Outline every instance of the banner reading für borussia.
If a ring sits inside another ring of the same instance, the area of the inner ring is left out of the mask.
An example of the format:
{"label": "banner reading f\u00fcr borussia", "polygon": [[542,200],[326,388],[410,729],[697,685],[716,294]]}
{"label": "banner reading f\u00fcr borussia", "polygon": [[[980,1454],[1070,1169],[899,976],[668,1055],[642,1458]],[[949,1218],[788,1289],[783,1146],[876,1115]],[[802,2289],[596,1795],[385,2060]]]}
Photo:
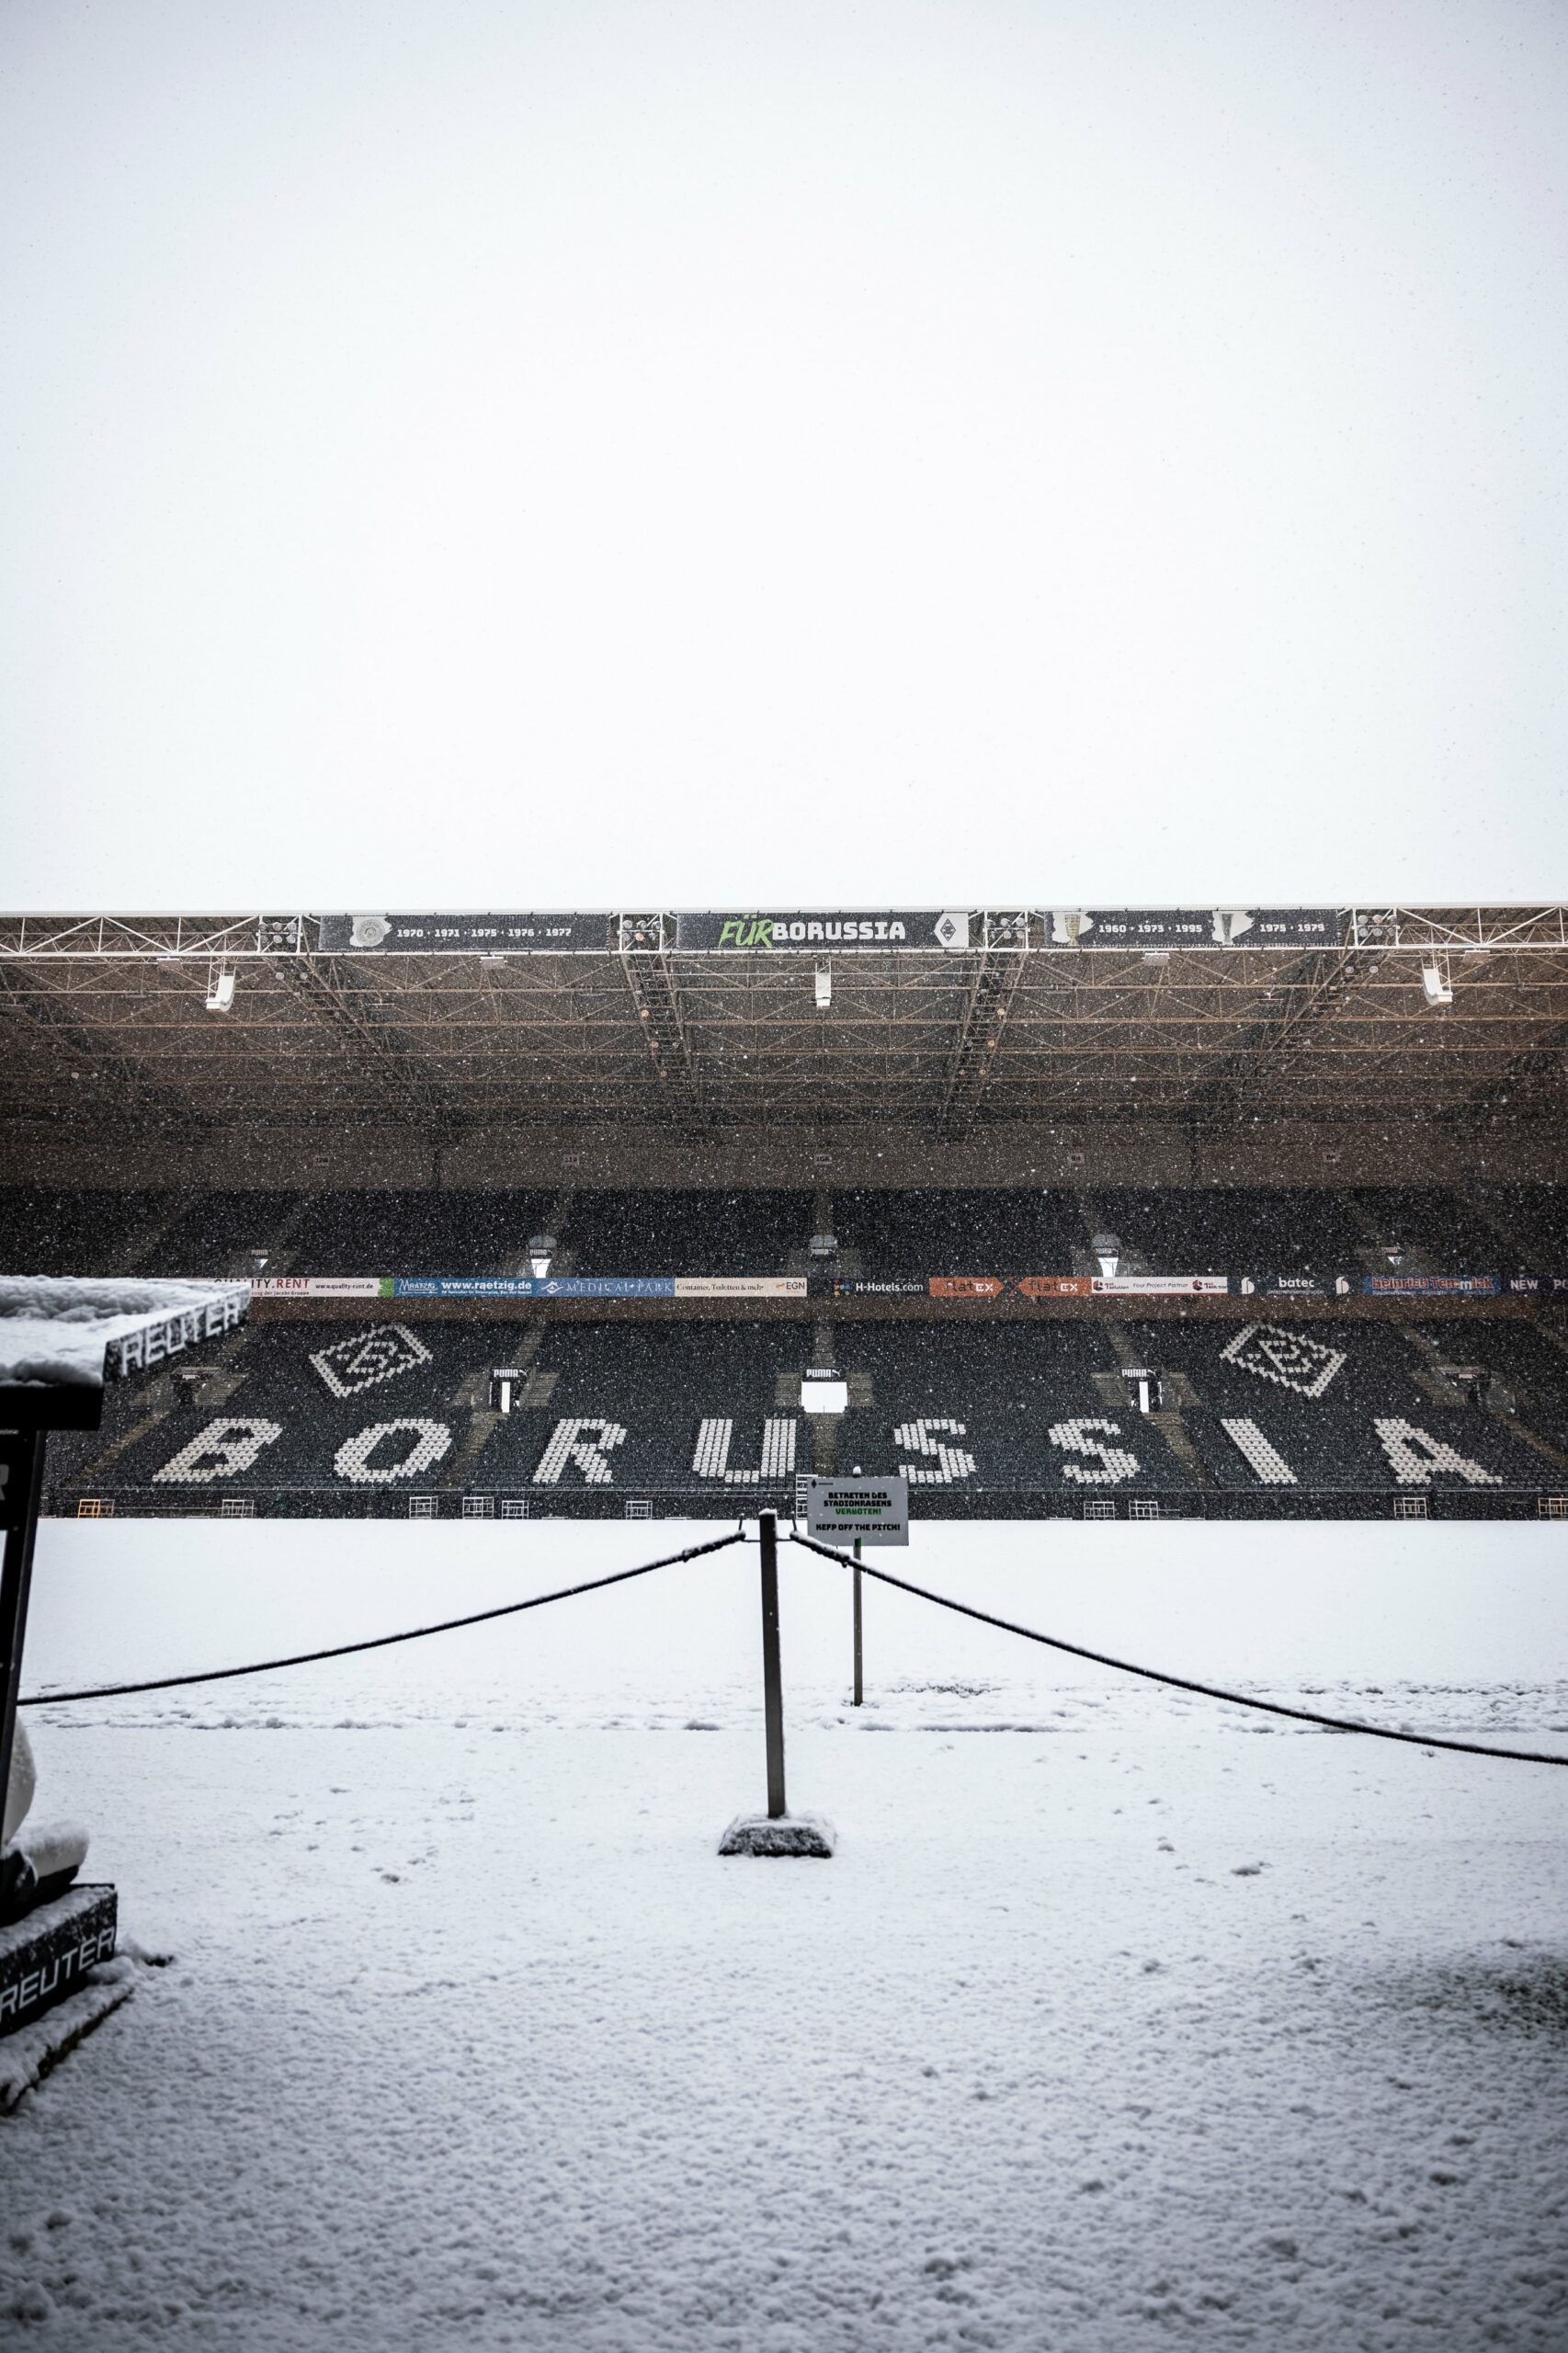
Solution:
{"label": "banner reading f\u00fcr borussia", "polygon": [[970,946],[970,916],[966,911],[879,911],[830,912],[786,912],[686,913],[676,917],[676,946],[681,951],[765,953],[816,949],[881,949],[903,948],[959,951]]}

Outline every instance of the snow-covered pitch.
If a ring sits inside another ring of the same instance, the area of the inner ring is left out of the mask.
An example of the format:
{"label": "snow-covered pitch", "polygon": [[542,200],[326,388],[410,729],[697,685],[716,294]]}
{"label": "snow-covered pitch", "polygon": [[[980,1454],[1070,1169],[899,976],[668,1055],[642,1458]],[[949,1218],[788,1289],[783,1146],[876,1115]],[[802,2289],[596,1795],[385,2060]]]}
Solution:
{"label": "snow-covered pitch", "polygon": [[[720,1860],[724,1823],[763,1799],[756,1554],[749,1547],[462,1636],[273,1677],[32,1715],[42,1798],[85,1819],[142,1953],[135,1994],[0,2124],[0,2313],[40,2346],[399,2353],[450,2346],[629,2353],[813,2353],[938,2346],[1050,2353],[1141,2353],[1144,2347],[1561,2347],[1568,2339],[1563,2116],[1568,2113],[1568,1773],[1337,1737],[1112,1680],[872,1586],[867,1594],[868,1707],[847,1708],[849,1597],[839,1571],[796,1550],[781,1554],[790,1805],[832,1815],[840,1844],[831,1862]],[[1067,1636],[1382,1720],[1568,1749],[1561,1534],[1547,1528],[1158,1528],[916,1526],[912,1573]],[[44,1526],[28,1685],[137,1676],[346,1639],[608,1570],[687,1540],[673,1526],[177,1523]]]}

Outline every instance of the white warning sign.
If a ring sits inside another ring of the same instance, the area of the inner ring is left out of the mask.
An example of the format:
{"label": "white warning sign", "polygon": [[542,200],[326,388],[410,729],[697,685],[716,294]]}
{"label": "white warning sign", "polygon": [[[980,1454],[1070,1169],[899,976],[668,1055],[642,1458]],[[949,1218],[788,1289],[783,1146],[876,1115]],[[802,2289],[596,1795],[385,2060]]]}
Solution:
{"label": "white warning sign", "polygon": [[865,1544],[908,1545],[908,1481],[904,1476],[871,1477],[852,1475],[842,1478],[813,1477],[805,1486],[808,1533],[819,1540],[838,1545],[859,1538]]}

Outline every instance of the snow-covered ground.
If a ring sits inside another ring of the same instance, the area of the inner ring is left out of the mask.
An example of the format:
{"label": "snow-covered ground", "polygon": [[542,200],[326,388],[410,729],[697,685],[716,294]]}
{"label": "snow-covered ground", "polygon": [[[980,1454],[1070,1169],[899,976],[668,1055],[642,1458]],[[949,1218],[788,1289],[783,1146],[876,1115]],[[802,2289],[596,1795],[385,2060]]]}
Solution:
{"label": "snow-covered ground", "polygon": [[[791,1798],[837,1823],[833,1862],[719,1861],[724,1822],[762,1797],[755,1552],[735,1552],[482,1631],[274,1678],[32,1715],[43,1805],[87,1818],[131,1938],[173,1956],[0,2127],[0,2313],[56,2346],[826,2349],[937,2345],[1098,2353],[1177,2343],[1332,2348],[1568,2345],[1568,1774],[1310,1733],[1113,1679],[870,1588],[866,1711],[846,1708],[848,1601],[838,1572],[797,1552],[783,1561]],[[1568,1749],[1568,1630],[1560,1532],[1525,1529],[992,1529],[921,1528],[899,1567],[1075,1639],[1369,1716]],[[43,1531],[28,1685],[157,1672],[378,1631],[603,1571],[690,1538],[666,1523],[503,1529],[129,1524]]]}

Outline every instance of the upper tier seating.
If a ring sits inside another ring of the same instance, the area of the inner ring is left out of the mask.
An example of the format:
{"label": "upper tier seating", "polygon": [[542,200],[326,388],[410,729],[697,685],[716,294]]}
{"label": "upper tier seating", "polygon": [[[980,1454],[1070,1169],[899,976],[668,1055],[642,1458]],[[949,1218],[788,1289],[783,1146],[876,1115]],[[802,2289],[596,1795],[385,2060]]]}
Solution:
{"label": "upper tier seating", "polygon": [[1522,1246],[1509,1253],[1509,1264],[1527,1265],[1538,1271],[1568,1275],[1568,1184],[1496,1188],[1492,1196],[1500,1222]]}
{"label": "upper tier seating", "polygon": [[301,1273],[402,1275],[474,1275],[526,1268],[527,1243],[544,1222],[551,1199],[541,1192],[451,1191],[433,1192],[373,1191],[314,1195],[287,1242],[291,1270]]}
{"label": "upper tier seating", "polygon": [[147,1277],[216,1277],[231,1273],[247,1276],[252,1272],[251,1253],[267,1250],[301,1207],[301,1196],[273,1190],[262,1191],[216,1191],[199,1194],[175,1208],[175,1213],[148,1247],[137,1252],[132,1271]]}
{"label": "upper tier seating", "polygon": [[835,1228],[841,1246],[858,1250],[866,1276],[980,1275],[1068,1272],[1085,1251],[1088,1240],[1078,1199],[1072,1194],[1016,1190],[933,1190],[911,1191],[845,1190],[833,1195]]}
{"label": "upper tier seating", "polygon": [[1341,1271],[1356,1267],[1360,1235],[1338,1198],[1331,1191],[1222,1188],[1211,1190],[1107,1190],[1095,1195],[1096,1211],[1120,1240],[1125,1253],[1139,1256],[1152,1273],[1274,1274]]}
{"label": "upper tier seating", "polygon": [[[1047,1192],[1032,1189],[839,1190],[828,1209],[845,1266],[869,1279],[1088,1272],[1091,1229],[1118,1233],[1125,1270],[1176,1274],[1359,1273],[1375,1244],[1401,1242],[1421,1266],[1437,1273],[1527,1271],[1568,1272],[1568,1222],[1560,1188],[1527,1188],[1496,1198],[1522,1237],[1513,1248],[1456,1194],[1393,1188],[1341,1196],[1329,1190],[1240,1188]],[[554,1198],[541,1191],[174,1191],[41,1190],[0,1188],[0,1267],[8,1272],[214,1276],[250,1272],[250,1252],[267,1251],[270,1272],[326,1275],[473,1276],[525,1271],[528,1240],[552,1221]],[[801,1190],[576,1191],[560,1219],[558,1269],[590,1275],[770,1275],[799,1267],[817,1220],[812,1194]]]}
{"label": "upper tier seating", "polygon": [[172,1197],[150,1191],[6,1188],[0,1190],[0,1269],[8,1274],[103,1277],[132,1271],[126,1262],[137,1240],[174,1208]]}
{"label": "upper tier seating", "polygon": [[1390,1188],[1360,1190],[1348,1196],[1377,1242],[1402,1244],[1406,1252],[1415,1252],[1435,1271],[1463,1273],[1498,1272],[1509,1254],[1494,1230],[1457,1195],[1433,1188]]}
{"label": "upper tier seating", "polygon": [[642,1276],[674,1275],[775,1275],[784,1273],[788,1257],[805,1249],[812,1230],[812,1197],[808,1191],[642,1192],[585,1191],[574,1195],[562,1237],[579,1274]]}

